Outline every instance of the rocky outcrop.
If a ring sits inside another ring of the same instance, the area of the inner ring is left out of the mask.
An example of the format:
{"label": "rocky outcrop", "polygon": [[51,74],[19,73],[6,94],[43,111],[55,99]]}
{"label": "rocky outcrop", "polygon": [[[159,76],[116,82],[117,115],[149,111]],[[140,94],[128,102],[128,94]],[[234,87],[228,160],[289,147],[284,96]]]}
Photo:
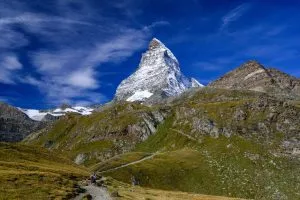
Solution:
{"label": "rocky outcrop", "polygon": [[128,124],[118,131],[114,130],[114,127],[110,127],[103,131],[101,135],[94,136],[86,141],[82,141],[85,143],[101,141],[111,141],[114,147],[115,148],[108,149],[104,151],[97,151],[95,150],[90,152],[80,153],[74,158],[74,162],[78,164],[82,164],[86,161],[96,159],[100,161],[106,160],[114,156],[128,152],[134,149],[135,145],[144,141],[148,139],[152,135],[156,133],[159,124],[163,123],[169,112],[165,110],[158,110],[160,111],[143,112],[139,114],[139,120],[132,124]]}
{"label": "rocky outcrop", "polygon": [[211,87],[216,88],[243,90],[250,90],[270,93],[278,95],[292,96],[292,97],[296,96],[300,96],[300,80],[287,74],[286,74],[275,69],[268,69],[259,63],[255,61],[249,61],[236,69],[228,73],[217,80],[212,82],[207,86]]}
{"label": "rocky outcrop", "polygon": [[144,53],[140,62],[138,69],[130,76],[126,79],[121,82],[116,91],[115,100],[134,101],[144,101],[150,98],[154,98],[158,96],[161,98],[172,96],[176,96],[180,94],[188,89],[192,87],[203,87],[200,83],[194,79],[190,79],[185,77],[182,73],[179,66],[179,62],[173,54],[162,42],[155,38],[150,42],[148,51]]}
{"label": "rocky outcrop", "polygon": [[33,120],[32,120],[25,114],[18,109],[14,107],[8,105],[4,103],[0,103],[0,141],[9,142],[16,142],[20,141],[32,132],[42,128],[47,124],[45,123],[37,122]]}
{"label": "rocky outcrop", "polygon": [[167,113],[166,112],[156,111],[152,111],[154,112],[147,113],[143,113],[142,116],[142,121],[138,122],[137,124],[129,125],[127,129],[127,130],[130,135],[134,135],[139,138],[140,138],[140,142],[143,141],[145,141],[150,135],[155,134],[157,127],[157,126],[163,122],[167,115]]}
{"label": "rocky outcrop", "polygon": [[297,78],[289,75],[274,68],[267,69],[269,73],[276,82],[282,88],[288,92],[294,94],[298,96],[300,96],[300,79]]}
{"label": "rocky outcrop", "polygon": [[277,145],[275,153],[281,153],[286,155],[299,156],[300,146],[300,109],[285,101],[278,100],[267,96],[258,96],[253,99],[234,101],[236,102],[229,102],[209,103],[205,106],[201,106],[200,102],[198,107],[189,108],[191,107],[182,106],[177,108],[175,117],[174,128],[178,129],[182,126],[186,126],[190,127],[190,133],[193,137],[200,138],[203,136],[208,136],[216,138],[223,136],[227,137],[238,136],[254,141],[258,144],[270,145],[275,144]]}

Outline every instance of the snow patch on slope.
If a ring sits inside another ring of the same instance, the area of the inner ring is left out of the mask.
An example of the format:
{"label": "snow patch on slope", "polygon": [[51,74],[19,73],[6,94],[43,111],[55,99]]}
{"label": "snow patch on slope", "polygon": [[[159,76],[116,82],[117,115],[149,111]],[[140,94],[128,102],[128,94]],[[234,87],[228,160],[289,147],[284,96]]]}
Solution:
{"label": "snow patch on slope", "polygon": [[39,110],[31,109],[18,109],[24,113],[30,118],[36,121],[40,121],[48,114],[45,112],[40,112]]}
{"label": "snow patch on slope", "polygon": [[137,101],[142,101],[152,96],[154,94],[152,93],[147,90],[144,91],[136,91],[133,95],[129,97],[126,101],[132,102]]}
{"label": "snow patch on slope", "polygon": [[198,87],[206,87],[204,85],[199,82],[194,78],[191,78],[191,83],[193,88]]}
{"label": "snow patch on slope", "polygon": [[260,69],[258,70],[257,70],[247,75],[244,79],[245,80],[246,80],[252,77],[257,74],[265,72],[265,70],[264,69]]}

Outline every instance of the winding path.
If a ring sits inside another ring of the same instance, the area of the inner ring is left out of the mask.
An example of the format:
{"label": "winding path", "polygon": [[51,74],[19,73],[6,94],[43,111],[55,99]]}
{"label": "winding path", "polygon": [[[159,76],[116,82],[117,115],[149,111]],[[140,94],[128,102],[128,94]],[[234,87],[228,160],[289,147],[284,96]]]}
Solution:
{"label": "winding path", "polygon": [[180,134],[190,139],[191,140],[198,142],[199,142],[197,139],[187,134],[186,134],[183,132],[179,130],[170,128],[170,130],[171,130]]}
{"label": "winding path", "polygon": [[[120,166],[105,170],[101,171],[99,171],[99,173],[103,173],[112,171],[116,170],[132,165],[143,162],[144,161],[148,160],[161,153],[157,152],[149,156],[143,158],[139,160],[135,161],[125,164],[124,164]],[[198,142],[199,142],[199,140],[189,135],[184,133],[184,132],[174,129],[171,128],[171,130],[180,134],[190,139],[191,140]]]}
{"label": "winding path", "polygon": [[112,171],[126,167],[132,165],[143,162],[144,161],[151,159],[155,156],[159,154],[160,153],[155,153],[151,155],[143,158],[139,160],[134,161],[126,164],[124,164],[120,166],[106,170],[102,171],[99,171],[99,173],[103,173]]}

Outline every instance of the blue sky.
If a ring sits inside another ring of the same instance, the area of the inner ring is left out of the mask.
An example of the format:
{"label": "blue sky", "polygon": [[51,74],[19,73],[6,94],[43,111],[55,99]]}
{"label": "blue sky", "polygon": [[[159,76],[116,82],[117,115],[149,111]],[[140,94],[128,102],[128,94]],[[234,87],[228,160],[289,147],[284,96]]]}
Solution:
{"label": "blue sky", "polygon": [[49,108],[65,103],[83,105],[106,102],[113,98],[116,88],[120,82],[134,72],[139,63],[142,54],[147,48],[149,41],[154,37],[158,38],[170,48],[178,59],[184,74],[197,79],[202,83],[206,84],[238,66],[248,60],[257,60],[267,67],[274,67],[300,78],[299,56],[300,38],[300,4],[295,1],[238,1],[230,0],[226,1],[174,0],[51,0],[0,0],[0,101],[4,101],[13,105],[26,108]]}

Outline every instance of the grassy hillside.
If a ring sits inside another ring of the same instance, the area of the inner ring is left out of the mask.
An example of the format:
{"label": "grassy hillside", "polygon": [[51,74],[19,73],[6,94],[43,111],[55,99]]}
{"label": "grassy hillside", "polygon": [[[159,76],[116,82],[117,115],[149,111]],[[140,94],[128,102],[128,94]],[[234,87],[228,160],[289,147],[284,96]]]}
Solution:
{"label": "grassy hillside", "polygon": [[80,180],[89,173],[83,168],[76,166],[66,158],[58,155],[54,155],[48,151],[38,147],[15,144],[0,143],[0,199],[63,199],[71,197],[74,193],[76,189],[75,186],[78,180]]}
{"label": "grassy hillside", "polygon": [[[170,190],[177,190],[196,193],[260,199],[299,199],[300,180],[299,177],[294,175],[300,173],[299,166],[299,162],[290,160],[287,158],[278,158],[267,152],[268,150],[262,146],[239,137],[213,139],[209,137],[204,138],[197,146],[193,140],[187,142],[187,138],[179,134],[172,132],[167,133],[158,132],[156,135],[151,137],[144,145],[140,144],[137,149],[138,151],[143,150],[152,152],[157,151],[159,146],[167,147],[151,159],[113,171],[104,174],[115,178],[121,181],[130,183],[132,175],[136,177],[142,186]],[[108,163],[104,163],[96,168],[100,171],[116,167],[126,163],[129,157],[127,153],[126,160],[119,156]],[[162,134],[166,134],[166,140],[158,143]],[[132,160],[127,162],[137,161],[134,155]],[[184,144],[178,151],[174,149]],[[153,149],[148,147],[153,146]],[[165,145],[161,144],[165,142]]]}
{"label": "grassy hillside", "polygon": [[57,121],[52,127],[42,130],[31,135],[24,140],[24,143],[42,146],[68,155],[73,161],[78,157],[82,157],[82,162],[78,162],[87,166],[107,159],[115,155],[128,151],[133,148],[135,144],[141,141],[141,134],[150,134],[146,123],[142,118],[148,118],[151,120],[152,115],[151,111],[156,109],[133,103],[123,103],[104,107],[101,112],[97,112],[89,116],[81,116],[73,114],[70,114]]}
{"label": "grassy hillside", "polygon": [[[300,137],[300,108],[290,104],[285,101],[256,92],[228,90],[217,90],[208,88],[186,93],[170,102],[152,107],[136,104],[124,103],[116,104],[88,117],[68,116],[56,123],[50,130],[35,134],[28,138],[25,142],[46,146],[51,149],[66,153],[73,159],[80,154],[85,154],[89,158],[83,163],[91,169],[112,177],[120,181],[129,183],[132,176],[136,177],[142,186],[160,189],[215,195],[245,198],[264,199],[300,199],[300,177],[296,174],[300,174],[298,149]],[[156,130],[155,133],[145,132],[147,123],[152,123]],[[164,113],[164,122],[159,123],[154,119],[157,114]]]}

